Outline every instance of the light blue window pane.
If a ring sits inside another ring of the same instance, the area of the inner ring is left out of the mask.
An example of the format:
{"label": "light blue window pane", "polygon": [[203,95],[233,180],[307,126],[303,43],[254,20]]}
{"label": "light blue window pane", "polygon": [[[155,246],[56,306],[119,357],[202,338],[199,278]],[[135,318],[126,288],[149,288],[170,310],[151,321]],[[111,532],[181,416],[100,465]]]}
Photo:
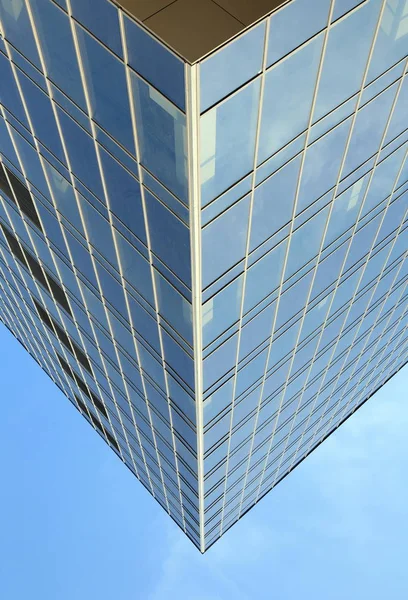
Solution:
{"label": "light blue window pane", "polygon": [[21,1],[16,2],[11,0],[0,0],[0,17],[5,37],[23,54],[41,70],[41,65],[36,46],[25,2]]}
{"label": "light blue window pane", "polygon": [[[289,352],[293,351],[300,326],[300,321],[298,321],[279,336],[274,338],[272,342],[271,350],[268,365],[268,370],[278,364]],[[272,377],[273,380],[273,374]]]}
{"label": "light blue window pane", "polygon": [[385,144],[392,140],[407,128],[408,124],[407,119],[408,93],[408,77],[406,75],[402,84],[390,123],[387,132],[385,140]]}
{"label": "light blue window pane", "polygon": [[101,253],[101,255],[105,258],[118,270],[116,255],[112,237],[112,228],[109,222],[101,216],[99,212],[92,207],[79,193],[78,195],[81,205],[81,209],[90,243]]}
{"label": "light blue window pane", "polygon": [[236,390],[236,397],[242,394],[246,390],[255,382],[263,376],[266,367],[267,349],[266,349],[258,355],[249,362],[244,368],[240,370],[237,377]]}
{"label": "light blue window pane", "polygon": [[400,63],[388,71],[383,75],[377,79],[367,87],[364,89],[361,100],[361,105],[364,105],[380,93],[387,87],[396,81],[402,76],[404,69],[405,65],[405,61],[400,61]]}
{"label": "light blue window pane", "polygon": [[201,182],[202,200],[203,206],[217,196],[234,183],[246,175],[253,169],[256,131],[259,99],[260,80],[257,79],[224,102],[210,110],[201,117],[200,133],[201,137]]}
{"label": "light blue window pane", "polygon": [[269,66],[302,44],[321,30],[327,25],[327,21],[330,5],[330,0],[295,0],[271,16],[268,46],[267,66]]}
{"label": "light blue window pane", "polygon": [[287,264],[285,272],[285,278],[288,278],[309,261],[318,253],[328,213],[329,207],[326,207],[292,234],[291,242]]}
{"label": "light blue window pane", "polygon": [[189,343],[193,344],[192,321],[192,317],[191,304],[172,287],[159,273],[154,272],[157,288],[159,307],[159,312],[163,317],[175,330],[180,335]]}
{"label": "light blue window pane", "polygon": [[47,184],[38,154],[34,148],[21,136],[17,132],[13,132],[13,137],[21,160],[28,180],[50,201],[49,192]]}
{"label": "light blue window pane", "polygon": [[377,166],[374,173],[366,199],[364,205],[363,214],[367,214],[369,211],[386,198],[391,192],[396,182],[396,178],[401,167],[407,148],[403,147],[391,155]]}
{"label": "light blue window pane", "polygon": [[117,54],[122,57],[122,50],[121,37],[119,25],[118,10],[115,6],[106,0],[71,0],[72,15],[89,30],[107,46]]}
{"label": "light blue window pane", "polygon": [[187,202],[187,171],[186,122],[185,115],[162,95],[134,74],[132,80],[137,116],[138,134],[142,164],[168,188],[178,196],[182,201]]}
{"label": "light blue window pane", "polygon": [[124,315],[127,314],[127,309],[125,301],[123,288],[115,278],[96,261],[95,264],[103,296],[120,315]]}
{"label": "light blue window pane", "polygon": [[201,218],[202,227],[204,226],[210,221],[225,210],[237,200],[245,195],[251,190],[252,180],[251,174],[249,175],[231,188],[216,200],[216,202],[211,203],[206,209],[202,211]]}
{"label": "light blue window pane", "polygon": [[345,272],[361,258],[368,253],[377,234],[378,227],[380,223],[383,213],[381,213],[356,233],[351,244],[344,271]]}
{"label": "light blue window pane", "polygon": [[344,259],[348,248],[348,243],[346,242],[338,248],[324,260],[320,262],[317,268],[311,296],[311,300],[322,293],[322,291],[333,283],[338,279],[342,265]]}
{"label": "light blue window pane", "polygon": [[356,11],[334,25],[330,31],[314,115],[315,120],[319,119],[342,102],[357,92],[360,88],[371,44],[381,5],[381,0],[371,0]]}
{"label": "light blue window pane", "polygon": [[250,195],[243,199],[216,219],[205,228],[202,233],[202,284],[204,288],[230,268],[240,261],[245,255],[249,215]]}
{"label": "light blue window pane", "polygon": [[273,320],[276,308],[276,302],[273,302],[272,304],[263,310],[244,326],[241,331],[239,361],[246,356],[260,344],[271,335]]}
{"label": "light blue window pane", "polygon": [[258,165],[306,129],[308,123],[323,41],[323,33],[316,38],[298,50],[267,72],[265,76],[265,85],[258,157]]}
{"label": "light blue window pane", "polygon": [[125,27],[130,65],[143,77],[159,90],[168,98],[184,111],[185,108],[185,98],[184,65],[182,61],[168,50],[138,25],[125,16]]}
{"label": "light blue window pane", "polygon": [[335,0],[335,5],[332,20],[336,20],[342,16],[347,12],[353,9],[359,4],[360,4],[365,0]]}
{"label": "light blue window pane", "polygon": [[180,278],[182,282],[189,286],[191,285],[190,250],[190,240],[189,231],[185,224],[181,221],[163,205],[152,195],[146,191],[145,195],[150,235],[151,249],[162,261],[168,267]]}
{"label": "light blue window pane", "polygon": [[308,148],[304,165],[298,200],[297,211],[301,211],[336,184],[351,124],[351,118],[331,131]]}
{"label": "light blue window pane", "polygon": [[38,32],[40,38],[48,75],[61,90],[84,110],[86,110],[86,104],[78,65],[68,17],[65,13],[49,0],[33,0],[31,3]]}
{"label": "light blue window pane", "polygon": [[327,246],[343,233],[353,226],[356,221],[368,183],[370,174],[368,174],[360,179],[334,200],[334,204],[325,238],[325,246]]}
{"label": "light blue window pane", "polygon": [[294,198],[297,185],[298,175],[300,164],[300,156],[289,163],[258,187],[255,191],[252,218],[252,222],[250,244],[250,252],[289,221],[292,217]]}
{"label": "light blue window pane", "polygon": [[0,79],[1,83],[0,92],[0,101],[14,116],[18,118],[20,122],[24,124],[27,129],[29,128],[24,109],[16,83],[13,74],[10,63],[4,55],[0,53]]}
{"label": "light blue window pane", "polygon": [[208,357],[204,360],[203,371],[203,379],[204,389],[207,389],[227,372],[234,367],[236,358],[238,335],[236,334],[226,342]]}
{"label": "light blue window pane", "polygon": [[0,117],[0,150],[3,154],[3,155],[8,157],[9,159],[14,165],[18,165],[18,159],[15,153],[14,147],[5,122],[3,118],[4,117]]}
{"label": "light blue window pane", "polygon": [[313,273],[312,271],[305,276],[283,293],[281,297],[275,326],[275,330],[277,330],[285,323],[305,307],[311,284]]}
{"label": "light blue window pane", "polygon": [[244,313],[253,307],[275,289],[276,289],[280,282],[287,241],[284,241],[256,263],[248,270],[246,284],[244,308]]}
{"label": "light blue window pane", "polygon": [[330,113],[325,117],[312,126],[308,143],[311,144],[315,141],[355,112],[356,104],[357,106],[358,95],[355,96]]}
{"label": "light blue window pane", "polygon": [[265,28],[265,21],[235,40],[207,59],[200,63],[200,111],[203,112],[227,95],[241,86],[260,72],[262,68]]}
{"label": "light blue window pane", "polygon": [[96,156],[94,143],[91,137],[64,112],[58,109],[59,119],[64,137],[72,169],[75,175],[102,201],[104,196]]}
{"label": "light blue window pane", "polygon": [[92,112],[92,118],[115,138],[130,152],[134,154],[135,150],[127,89],[125,70],[124,64],[116,58],[81,28],[77,25],[77,31],[86,77]]}
{"label": "light blue window pane", "polygon": [[354,127],[343,171],[343,176],[354,170],[378,150],[395,96],[397,88],[397,84],[394,85],[360,110],[358,113]]}
{"label": "light blue window pane", "polygon": [[240,276],[203,305],[202,313],[203,331],[203,338],[204,346],[207,345],[239,319],[241,302],[243,277]]}
{"label": "light blue window pane", "polygon": [[20,72],[19,77],[20,83],[36,137],[62,162],[65,163],[63,151],[60,138],[56,124],[49,97],[29,79]]}
{"label": "light blue window pane", "polygon": [[109,202],[110,210],[143,242],[147,244],[142,205],[140,185],[138,181],[105,151],[101,149],[100,153]]}
{"label": "light blue window pane", "polygon": [[387,0],[381,22],[372,58],[368,75],[368,83],[394,64],[407,55],[408,31],[408,11],[407,0]]}

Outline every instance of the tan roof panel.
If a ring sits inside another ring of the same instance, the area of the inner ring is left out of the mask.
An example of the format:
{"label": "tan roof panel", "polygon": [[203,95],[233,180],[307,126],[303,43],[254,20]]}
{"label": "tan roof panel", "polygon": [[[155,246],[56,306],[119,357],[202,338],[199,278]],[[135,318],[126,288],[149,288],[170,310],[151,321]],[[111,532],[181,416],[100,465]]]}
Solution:
{"label": "tan roof panel", "polygon": [[127,12],[140,21],[164,42],[190,63],[195,62],[245,29],[250,25],[288,1],[286,0],[116,0]]}

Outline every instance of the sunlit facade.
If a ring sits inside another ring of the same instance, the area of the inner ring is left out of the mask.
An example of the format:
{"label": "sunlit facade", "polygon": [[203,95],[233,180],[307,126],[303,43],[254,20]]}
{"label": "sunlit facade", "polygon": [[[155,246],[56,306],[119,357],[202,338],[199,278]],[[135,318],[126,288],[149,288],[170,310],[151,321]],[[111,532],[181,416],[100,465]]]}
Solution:
{"label": "sunlit facade", "polygon": [[250,6],[238,0],[155,2],[136,10],[130,0],[122,0],[121,7],[107,0],[0,0],[0,318],[200,550],[204,551],[405,364],[407,359],[408,207],[408,0],[256,0]]}

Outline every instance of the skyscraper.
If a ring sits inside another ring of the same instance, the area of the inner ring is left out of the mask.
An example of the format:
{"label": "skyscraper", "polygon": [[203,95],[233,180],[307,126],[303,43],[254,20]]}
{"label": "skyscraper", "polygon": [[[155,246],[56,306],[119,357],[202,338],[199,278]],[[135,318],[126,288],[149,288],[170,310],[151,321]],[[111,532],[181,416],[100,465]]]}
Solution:
{"label": "skyscraper", "polygon": [[408,207],[408,0],[121,0],[118,4],[107,0],[0,0],[0,319],[202,552],[203,552],[405,364],[407,359]]}

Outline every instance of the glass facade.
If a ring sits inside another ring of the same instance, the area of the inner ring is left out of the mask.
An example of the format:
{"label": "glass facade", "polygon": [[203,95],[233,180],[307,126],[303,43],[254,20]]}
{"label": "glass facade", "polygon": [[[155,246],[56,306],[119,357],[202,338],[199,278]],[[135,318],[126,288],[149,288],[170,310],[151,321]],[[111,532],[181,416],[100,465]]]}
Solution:
{"label": "glass facade", "polygon": [[109,0],[86,0],[0,0],[0,318],[200,550],[204,551],[407,362],[408,206],[408,0],[292,0],[194,64],[182,59]]}

